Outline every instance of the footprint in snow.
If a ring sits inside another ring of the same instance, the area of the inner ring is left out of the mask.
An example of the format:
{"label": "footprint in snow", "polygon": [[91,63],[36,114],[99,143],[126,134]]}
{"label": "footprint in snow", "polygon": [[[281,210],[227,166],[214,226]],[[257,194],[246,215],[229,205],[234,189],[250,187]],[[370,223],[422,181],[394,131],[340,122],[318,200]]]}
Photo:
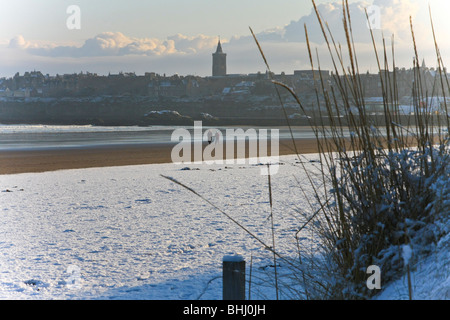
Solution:
{"label": "footprint in snow", "polygon": [[140,203],[152,203],[151,199],[145,198],[147,199],[139,199],[135,200],[135,202]]}
{"label": "footprint in snow", "polygon": [[39,280],[33,279],[28,280],[24,281],[24,284],[36,290],[36,291],[40,291],[43,288],[47,288],[49,285],[46,283]]}
{"label": "footprint in snow", "polygon": [[[17,189],[17,190],[18,191],[24,191],[24,190],[23,188],[19,189],[16,188],[18,188],[18,186],[15,186],[11,189]],[[10,189],[4,189],[6,190],[2,190],[2,192],[9,192],[7,193],[12,192],[14,191]]]}

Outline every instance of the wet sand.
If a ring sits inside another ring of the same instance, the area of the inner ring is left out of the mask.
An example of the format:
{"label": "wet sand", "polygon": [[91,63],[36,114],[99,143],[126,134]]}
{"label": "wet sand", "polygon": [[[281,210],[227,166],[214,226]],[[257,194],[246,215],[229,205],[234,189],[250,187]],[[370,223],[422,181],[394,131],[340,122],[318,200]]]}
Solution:
{"label": "wet sand", "polygon": [[[56,170],[114,166],[171,163],[171,152],[175,144],[149,144],[143,145],[134,145],[106,146],[97,147],[36,150],[0,151],[0,174],[9,174],[52,171]],[[308,153],[314,153],[318,152],[316,139],[298,139],[294,141],[299,154]],[[293,141],[289,139],[279,141],[279,155],[283,155],[296,154]],[[270,145],[269,141],[267,155],[271,156]],[[245,150],[249,150],[247,146]]]}

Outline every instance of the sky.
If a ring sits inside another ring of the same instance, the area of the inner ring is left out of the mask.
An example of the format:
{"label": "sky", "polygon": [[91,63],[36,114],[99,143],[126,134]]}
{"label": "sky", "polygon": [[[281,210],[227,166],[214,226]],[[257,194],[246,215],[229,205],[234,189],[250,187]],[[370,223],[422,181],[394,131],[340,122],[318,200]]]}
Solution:
{"label": "sky", "polygon": [[[331,63],[311,2],[307,0],[131,0],[124,1],[112,0],[0,0],[0,77],[9,77],[19,72],[38,70],[45,74],[57,74],[87,72],[102,74],[125,72],[134,72],[139,75],[149,72],[169,75],[173,74],[207,76],[211,75],[212,54],[220,37],[227,60],[228,74],[245,74],[266,71],[266,67],[250,32],[249,27],[255,32],[273,72],[292,74],[294,70],[311,69],[304,33],[304,25],[306,24],[313,51],[317,50],[322,68],[331,68]],[[412,18],[420,59],[425,58],[429,67],[436,65],[429,13],[430,6],[437,38],[444,61],[450,50],[447,32],[450,26],[450,0],[350,0],[349,4],[352,15],[352,25],[361,69],[376,73],[377,67],[364,11],[367,7],[379,50],[385,38],[390,53],[392,35],[394,35],[396,65],[408,68],[412,66],[413,50],[409,19]],[[328,23],[337,42],[345,44],[342,29],[342,1],[317,1],[315,1],[322,16]]]}

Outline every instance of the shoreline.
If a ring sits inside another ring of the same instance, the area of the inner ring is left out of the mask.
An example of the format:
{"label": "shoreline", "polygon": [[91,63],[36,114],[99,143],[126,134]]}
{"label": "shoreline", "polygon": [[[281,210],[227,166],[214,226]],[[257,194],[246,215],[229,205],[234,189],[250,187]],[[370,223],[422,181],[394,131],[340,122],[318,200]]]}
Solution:
{"label": "shoreline", "polygon": [[[58,149],[48,149],[10,150],[0,151],[0,175],[27,173],[34,173],[70,169],[76,169],[100,167],[154,164],[172,163],[171,152],[175,144],[163,143],[159,144],[112,145],[105,145],[93,147],[66,148]],[[318,153],[317,139],[304,138],[302,139],[295,139],[295,145],[300,154],[314,153]],[[280,139],[279,144],[279,156],[296,154],[292,139]],[[268,148],[267,155],[270,156],[270,144],[268,141]],[[207,145],[208,144],[203,144],[203,148]],[[247,151],[250,149],[246,146]]]}

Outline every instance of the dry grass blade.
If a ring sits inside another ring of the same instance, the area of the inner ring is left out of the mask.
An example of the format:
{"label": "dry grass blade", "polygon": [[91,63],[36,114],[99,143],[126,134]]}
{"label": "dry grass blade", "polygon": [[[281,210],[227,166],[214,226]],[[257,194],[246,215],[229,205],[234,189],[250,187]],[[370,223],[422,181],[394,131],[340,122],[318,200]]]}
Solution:
{"label": "dry grass blade", "polygon": [[[272,188],[271,179],[271,175],[272,174],[268,174],[268,185],[269,191],[270,213],[271,224],[272,240],[272,246],[273,252],[274,252],[276,252],[275,239],[274,218],[273,213],[273,209]],[[276,300],[279,300],[279,296],[278,291],[279,293],[278,283],[277,262],[275,253],[274,253],[273,257],[274,264],[275,280]],[[268,169],[267,167],[269,173],[270,173],[270,164],[267,164]]]}

